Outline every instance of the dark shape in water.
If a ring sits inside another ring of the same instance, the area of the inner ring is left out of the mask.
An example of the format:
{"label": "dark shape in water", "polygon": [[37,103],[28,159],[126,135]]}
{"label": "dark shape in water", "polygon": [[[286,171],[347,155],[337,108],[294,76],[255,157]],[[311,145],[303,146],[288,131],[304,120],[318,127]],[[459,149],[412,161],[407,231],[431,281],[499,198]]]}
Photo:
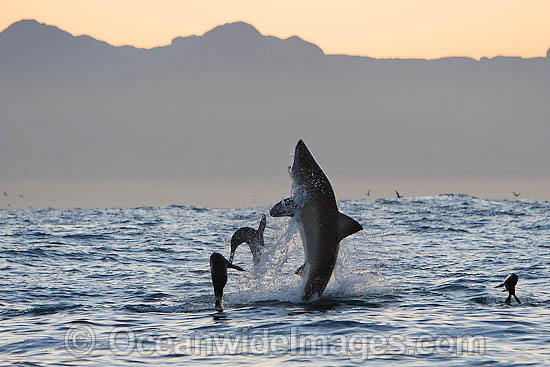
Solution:
{"label": "dark shape in water", "polygon": [[236,249],[243,243],[247,243],[251,251],[253,257],[253,261],[254,265],[260,264],[261,256],[261,251],[264,246],[264,238],[263,236],[266,225],[266,216],[262,214],[262,218],[259,225],[258,230],[256,230],[250,227],[243,227],[238,229],[233,235],[231,239],[231,250],[229,262],[233,264],[233,260],[235,253]]}
{"label": "dark shape in water", "polygon": [[231,268],[235,269],[239,271],[245,271],[238,266],[232,264],[222,255],[214,251],[210,258],[210,268],[212,281],[214,288],[214,293],[216,298],[215,303],[215,307],[216,311],[223,311],[222,302],[223,290],[227,282],[227,268]]}
{"label": "dark shape in water", "polygon": [[515,273],[511,273],[506,279],[503,283],[499,284],[496,288],[503,287],[504,285],[505,289],[502,291],[507,291],[510,293],[505,301],[506,304],[509,305],[511,304],[511,298],[513,295],[519,305],[521,303],[520,299],[516,296],[515,291],[515,287],[517,283],[519,278],[518,277]]}
{"label": "dark shape in water", "polygon": [[402,197],[396,189],[395,191],[397,198],[402,198]]}
{"label": "dark shape in water", "polygon": [[304,269],[306,264],[304,262],[304,264],[297,268],[297,271],[296,269],[295,274],[303,277]]}

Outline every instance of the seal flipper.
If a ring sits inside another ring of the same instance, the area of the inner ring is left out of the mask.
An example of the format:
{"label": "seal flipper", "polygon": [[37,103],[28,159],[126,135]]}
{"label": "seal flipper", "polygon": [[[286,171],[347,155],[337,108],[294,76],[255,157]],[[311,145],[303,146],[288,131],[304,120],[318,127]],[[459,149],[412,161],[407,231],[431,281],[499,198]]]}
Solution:
{"label": "seal flipper", "polygon": [[296,204],[292,198],[286,198],[273,206],[270,211],[270,215],[273,217],[279,217],[286,216],[293,217],[295,214],[297,209],[297,205]]}
{"label": "seal flipper", "polygon": [[351,218],[339,212],[337,219],[337,242],[339,242],[346,237],[355,233],[364,229],[358,222]]}
{"label": "seal flipper", "polygon": [[259,242],[259,244],[262,248],[265,245],[264,240],[264,232],[266,225],[266,218],[265,214],[262,214],[262,218],[261,219],[260,224],[257,231],[256,230],[257,236],[257,238]]}
{"label": "seal flipper", "polygon": [[227,267],[230,268],[240,271],[245,271],[244,269],[238,266],[233,264],[228,261],[227,263]]}
{"label": "seal flipper", "polygon": [[265,214],[262,214],[262,218],[261,219],[260,224],[257,231],[258,235],[263,235],[264,229],[265,231],[266,223],[266,218]]}
{"label": "seal flipper", "polygon": [[511,299],[512,295],[510,295],[506,298],[505,303],[505,304],[510,305],[511,303]]}

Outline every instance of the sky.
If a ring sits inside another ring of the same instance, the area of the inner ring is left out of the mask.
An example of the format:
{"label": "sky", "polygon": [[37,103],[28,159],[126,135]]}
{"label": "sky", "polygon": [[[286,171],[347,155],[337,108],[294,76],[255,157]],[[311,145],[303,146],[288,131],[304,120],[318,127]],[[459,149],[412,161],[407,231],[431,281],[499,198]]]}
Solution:
{"label": "sky", "polygon": [[[189,204],[201,206],[269,206],[289,194],[290,182],[287,171],[297,139],[304,139],[331,180],[339,199],[363,199],[370,188],[372,197],[394,197],[396,188],[403,196],[424,196],[445,193],[463,193],[480,197],[513,199],[512,191],[521,192],[521,199],[549,200],[550,132],[550,63],[544,59],[443,60],[428,62],[360,59],[322,56],[317,48],[297,39],[281,40],[259,36],[253,28],[240,23],[218,28],[206,37],[178,41],[173,47],[142,51],[129,48],[118,49],[83,38],[71,39],[57,29],[23,21],[0,38],[0,172],[0,207],[118,207],[148,205]],[[294,34],[321,47],[327,53],[342,53],[384,58],[437,58],[447,56],[544,56],[550,44],[550,1],[340,1],[338,6],[320,2],[215,2],[158,1],[154,3],[135,1],[0,1],[0,29],[24,18],[52,25],[76,35],[86,34],[114,45],[130,44],[144,48],[168,44],[175,36],[200,35],[221,24],[239,20],[252,24],[263,34],[286,38]]]}
{"label": "sky", "polygon": [[206,1],[164,0],[152,1],[144,0],[0,0],[0,30],[19,20],[32,18],[44,23],[55,25],[75,35],[86,34],[114,45],[130,45],[147,48],[168,44],[175,36],[200,35],[218,25],[239,20],[253,24],[261,33],[285,38],[295,34],[316,44],[329,54],[346,54],[385,58],[436,58],[449,56],[490,57],[501,55],[529,57],[544,56],[550,45],[550,1],[546,0],[346,0],[339,1],[295,0],[260,1],[254,0],[210,0]]}

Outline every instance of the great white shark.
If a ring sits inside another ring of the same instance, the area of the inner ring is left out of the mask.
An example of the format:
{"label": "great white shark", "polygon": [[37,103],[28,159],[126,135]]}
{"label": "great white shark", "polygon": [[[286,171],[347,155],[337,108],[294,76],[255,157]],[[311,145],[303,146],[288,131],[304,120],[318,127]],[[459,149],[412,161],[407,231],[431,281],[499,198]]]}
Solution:
{"label": "great white shark", "polygon": [[320,297],[324,291],[329,281],[335,266],[339,249],[339,244],[342,239],[363,229],[357,221],[339,212],[333,189],[327,177],[315,160],[303,141],[299,140],[295,148],[294,158],[290,174],[292,181],[291,197],[283,200],[276,204],[270,211],[270,215],[274,217],[290,216],[296,218],[304,247],[305,257],[305,263],[296,272],[306,277],[306,284],[302,300],[307,301],[315,296]]}

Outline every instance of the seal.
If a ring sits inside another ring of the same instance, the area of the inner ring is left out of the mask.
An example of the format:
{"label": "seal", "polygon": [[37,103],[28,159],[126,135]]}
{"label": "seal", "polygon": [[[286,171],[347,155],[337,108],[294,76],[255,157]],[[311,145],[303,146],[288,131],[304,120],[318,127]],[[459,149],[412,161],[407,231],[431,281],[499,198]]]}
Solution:
{"label": "seal", "polygon": [[235,269],[239,271],[245,271],[240,267],[232,264],[222,255],[214,251],[210,257],[210,267],[211,277],[214,289],[215,299],[215,310],[220,312],[223,311],[222,302],[223,290],[227,282],[227,269],[230,268]]}
{"label": "seal", "polygon": [[504,292],[508,291],[509,294],[505,301],[506,304],[509,305],[511,304],[511,297],[513,296],[519,305],[521,303],[520,299],[516,296],[515,291],[515,287],[517,283],[519,278],[518,277],[514,272],[507,277],[503,283],[499,284],[496,288],[505,287]]}
{"label": "seal", "polygon": [[229,262],[233,263],[234,256],[237,249],[242,243],[247,243],[251,251],[254,265],[258,265],[261,260],[261,252],[264,246],[264,236],[263,236],[266,225],[266,216],[262,214],[262,217],[258,229],[256,230],[250,227],[243,227],[238,229],[233,235],[231,239],[231,250]]}

